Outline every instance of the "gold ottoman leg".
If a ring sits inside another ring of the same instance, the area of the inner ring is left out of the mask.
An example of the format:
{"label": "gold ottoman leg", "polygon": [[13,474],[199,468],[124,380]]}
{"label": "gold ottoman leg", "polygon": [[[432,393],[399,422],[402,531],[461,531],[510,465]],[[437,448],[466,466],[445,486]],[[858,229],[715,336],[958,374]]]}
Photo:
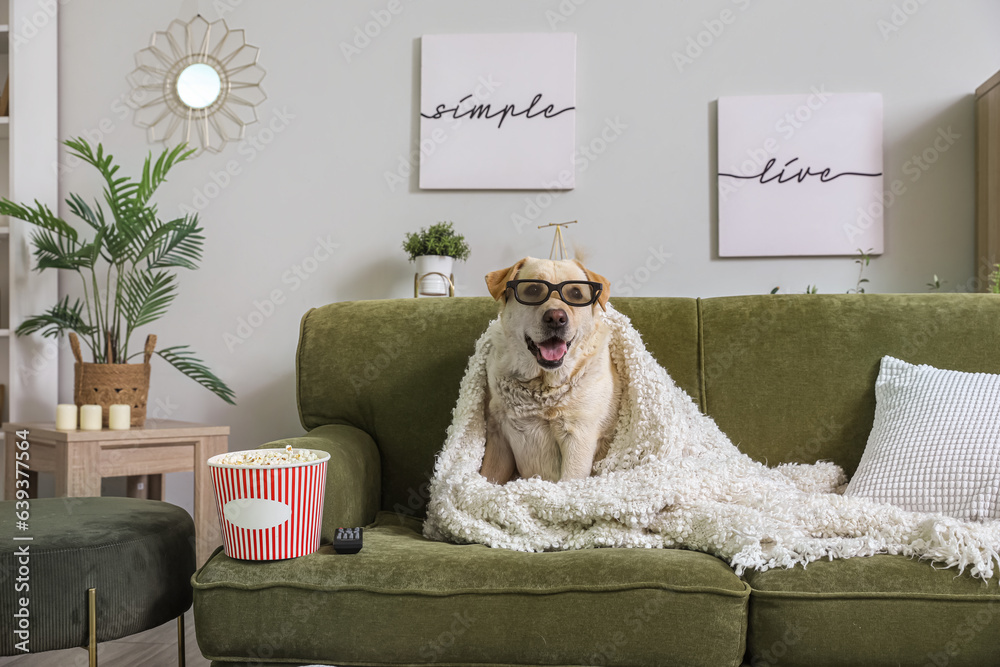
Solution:
{"label": "gold ottoman leg", "polygon": [[183,613],[178,618],[178,667],[185,667],[185,628],[184,617]]}
{"label": "gold ottoman leg", "polygon": [[89,667],[97,667],[98,663],[97,652],[96,625],[96,589],[91,587],[88,591],[88,623],[89,627],[88,631],[89,639],[88,647],[89,659]]}

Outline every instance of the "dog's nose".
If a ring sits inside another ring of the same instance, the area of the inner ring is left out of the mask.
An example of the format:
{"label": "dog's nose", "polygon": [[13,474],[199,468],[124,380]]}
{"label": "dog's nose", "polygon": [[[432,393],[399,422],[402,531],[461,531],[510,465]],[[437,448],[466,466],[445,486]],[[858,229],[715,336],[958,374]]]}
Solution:
{"label": "dog's nose", "polygon": [[543,322],[548,326],[552,328],[557,328],[565,326],[568,320],[567,313],[561,309],[550,309],[543,314]]}

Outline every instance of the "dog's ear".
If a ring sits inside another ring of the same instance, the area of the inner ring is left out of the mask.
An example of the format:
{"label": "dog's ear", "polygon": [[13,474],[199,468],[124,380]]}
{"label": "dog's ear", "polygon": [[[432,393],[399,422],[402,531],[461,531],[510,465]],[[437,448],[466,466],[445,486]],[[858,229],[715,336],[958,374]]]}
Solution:
{"label": "dog's ear", "polygon": [[598,298],[598,302],[602,310],[606,310],[606,305],[610,296],[610,283],[607,278],[588,269],[578,260],[573,260],[585,273],[589,281],[601,283],[602,288]]}
{"label": "dog's ear", "polygon": [[501,269],[488,273],[485,277],[489,292],[494,299],[499,300],[506,295],[506,283],[511,280],[515,279],[516,275],[525,262],[527,258],[523,258],[512,266],[504,269]]}

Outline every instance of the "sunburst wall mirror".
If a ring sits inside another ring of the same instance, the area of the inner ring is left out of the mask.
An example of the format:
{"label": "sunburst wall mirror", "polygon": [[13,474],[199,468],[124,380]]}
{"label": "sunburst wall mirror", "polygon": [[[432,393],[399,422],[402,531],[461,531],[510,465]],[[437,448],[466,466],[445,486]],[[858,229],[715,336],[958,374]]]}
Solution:
{"label": "sunburst wall mirror", "polygon": [[150,46],[136,53],[136,68],[127,76],[133,88],[133,99],[137,105],[133,121],[147,130],[148,141],[174,145],[185,142],[199,151],[220,152],[228,142],[242,140],[246,126],[258,121],[256,107],[267,98],[260,84],[266,73],[257,63],[259,49],[246,43],[243,30],[230,30],[223,19],[210,23],[199,14],[189,22],[173,21],[165,31],[153,33]]}

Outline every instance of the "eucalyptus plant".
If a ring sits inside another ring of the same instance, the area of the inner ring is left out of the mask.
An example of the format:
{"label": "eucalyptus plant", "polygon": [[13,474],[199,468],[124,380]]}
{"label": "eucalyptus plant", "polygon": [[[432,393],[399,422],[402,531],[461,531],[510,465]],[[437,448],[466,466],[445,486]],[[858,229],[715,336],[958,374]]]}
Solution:
{"label": "eucalyptus plant", "polygon": [[[42,336],[55,338],[74,331],[91,351],[95,363],[124,363],[144,353],[141,344],[138,350],[129,350],[130,339],[135,331],[164,317],[178,293],[177,269],[197,269],[202,257],[204,238],[196,213],[163,222],[151,198],[172,168],[195,153],[184,144],[164,151],[154,162],[152,154],[147,156],[140,179],[121,175],[113,157],[98,144],[95,151],[83,138],[64,141],[72,154],[96,168],[104,179],[103,202],[96,198],[92,206],[75,193],[66,200],[67,208],[90,228],[89,238],[83,239],[74,227],[36,200],[33,205],[17,204],[5,198],[0,202],[0,213],[35,225],[32,237],[37,271],[59,269],[78,274],[82,282],[84,300],[65,297],[44,313],[26,318],[16,329],[17,336],[41,332]],[[155,350],[162,359],[230,404],[234,404],[235,393],[200,361],[186,344]]]}
{"label": "eucalyptus plant", "polygon": [[[865,294],[864,284],[869,283],[868,279],[863,277],[865,269],[869,266],[872,256],[873,249],[870,249],[866,252],[858,248],[858,257],[853,261],[859,268],[858,278],[855,287],[846,291],[847,294]],[[807,285],[805,293],[813,295],[819,294],[817,285]],[[770,294],[778,294],[781,288],[777,286],[770,291]],[[937,281],[937,275],[933,278]],[[939,282],[938,288],[941,286]]]}
{"label": "eucalyptus plant", "polygon": [[847,290],[847,293],[864,294],[865,290],[862,284],[869,283],[868,279],[863,277],[864,271],[869,265],[872,258],[873,249],[869,248],[867,252],[858,248],[859,257],[853,261],[859,267],[859,271],[857,281],[855,288]]}

